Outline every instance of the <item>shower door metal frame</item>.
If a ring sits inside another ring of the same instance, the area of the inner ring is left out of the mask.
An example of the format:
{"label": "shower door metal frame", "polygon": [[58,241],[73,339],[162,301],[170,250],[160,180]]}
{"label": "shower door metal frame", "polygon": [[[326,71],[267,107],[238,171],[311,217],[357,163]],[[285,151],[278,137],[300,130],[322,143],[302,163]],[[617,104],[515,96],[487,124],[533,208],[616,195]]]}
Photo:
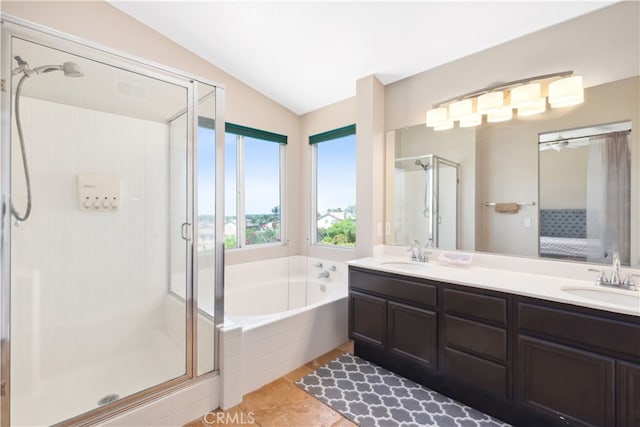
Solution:
{"label": "shower door metal frame", "polygon": [[[225,90],[223,85],[150,61],[18,18],[0,14],[2,55],[0,73],[2,84],[0,100],[1,111],[0,156],[0,201],[2,208],[0,215],[0,393],[0,427],[10,427],[11,365],[11,213],[9,208],[11,201],[11,70],[12,39],[17,38],[49,48],[61,50],[84,58],[186,88],[187,94],[187,143],[186,147],[187,175],[186,218],[193,225],[197,224],[197,203],[195,195],[196,159],[197,81],[215,88],[215,114],[217,123],[225,124],[224,113]],[[168,394],[172,391],[219,374],[219,347],[218,328],[224,323],[224,246],[223,233],[215,232],[216,252],[215,278],[214,349],[214,370],[197,377],[197,336],[194,328],[197,312],[195,293],[197,276],[197,254],[193,240],[195,229],[192,225],[190,240],[186,242],[186,339],[186,374],[123,398],[111,404],[62,421],[61,425],[87,425],[102,421]],[[216,160],[216,194],[215,198],[216,230],[222,230],[224,223],[224,126],[217,125],[215,130]]]}
{"label": "shower door metal frame", "polygon": [[456,174],[456,216],[455,221],[456,243],[456,250],[458,246],[459,232],[459,176],[459,163],[457,163],[435,155],[430,155],[432,162],[431,161],[432,166],[431,170],[432,178],[431,182],[432,186],[431,196],[432,200],[432,215],[430,227],[432,230],[433,247],[439,247],[440,221],[440,208],[439,195],[440,189],[439,185],[440,177],[440,170],[438,165],[443,164],[455,168]]}

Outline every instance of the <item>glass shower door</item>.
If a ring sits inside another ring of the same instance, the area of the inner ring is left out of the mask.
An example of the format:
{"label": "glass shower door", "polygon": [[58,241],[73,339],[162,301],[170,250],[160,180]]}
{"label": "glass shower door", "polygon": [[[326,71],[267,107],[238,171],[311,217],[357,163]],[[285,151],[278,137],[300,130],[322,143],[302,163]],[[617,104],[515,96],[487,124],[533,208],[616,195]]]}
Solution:
{"label": "glass shower door", "polygon": [[[11,425],[51,425],[117,401],[132,400],[131,395],[190,376],[189,305],[175,296],[177,292],[190,297],[189,279],[191,198],[188,125],[169,127],[169,120],[188,109],[190,94],[188,84],[157,75],[137,73],[13,37],[11,44],[11,58],[19,57],[11,83],[13,98],[11,149],[11,200],[17,214],[11,217]],[[18,129],[16,103],[19,108],[20,124]],[[23,155],[28,161],[24,168]]]}
{"label": "glass shower door", "polygon": [[434,242],[437,248],[453,250],[457,249],[458,211],[458,164],[438,157],[434,155],[434,164],[436,172],[436,187],[433,195],[437,211],[434,218],[434,226],[436,239]]}

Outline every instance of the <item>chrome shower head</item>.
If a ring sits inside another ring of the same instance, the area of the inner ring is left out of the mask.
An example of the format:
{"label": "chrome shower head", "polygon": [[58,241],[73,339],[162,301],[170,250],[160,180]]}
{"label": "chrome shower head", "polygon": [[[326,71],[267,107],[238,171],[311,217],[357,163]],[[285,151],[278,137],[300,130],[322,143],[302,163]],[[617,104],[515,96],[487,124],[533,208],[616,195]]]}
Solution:
{"label": "chrome shower head", "polygon": [[81,70],[78,64],[74,62],[66,62],[62,64],[62,69],[64,73],[65,76],[70,77],[83,77],[84,75]]}
{"label": "chrome shower head", "polygon": [[416,160],[415,160],[414,164],[419,166],[423,168],[426,171],[430,165],[422,163],[423,162],[419,159],[418,159]]}
{"label": "chrome shower head", "polygon": [[84,76],[79,67],[77,63],[71,62],[66,62],[61,65],[48,65],[37,67],[33,71],[38,74],[42,74],[58,70],[63,71],[65,76],[70,77],[80,77]]}

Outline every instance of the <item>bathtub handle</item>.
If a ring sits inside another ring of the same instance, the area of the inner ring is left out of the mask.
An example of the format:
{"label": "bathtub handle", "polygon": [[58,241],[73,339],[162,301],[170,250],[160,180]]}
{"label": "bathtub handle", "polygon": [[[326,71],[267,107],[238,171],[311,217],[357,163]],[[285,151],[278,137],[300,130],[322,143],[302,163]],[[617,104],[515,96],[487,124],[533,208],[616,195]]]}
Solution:
{"label": "bathtub handle", "polygon": [[318,268],[322,268],[323,266],[322,262],[316,262],[318,263],[311,265],[314,267]]}
{"label": "bathtub handle", "polygon": [[329,268],[329,271],[335,272],[337,268],[336,267],[335,265],[331,265]]}

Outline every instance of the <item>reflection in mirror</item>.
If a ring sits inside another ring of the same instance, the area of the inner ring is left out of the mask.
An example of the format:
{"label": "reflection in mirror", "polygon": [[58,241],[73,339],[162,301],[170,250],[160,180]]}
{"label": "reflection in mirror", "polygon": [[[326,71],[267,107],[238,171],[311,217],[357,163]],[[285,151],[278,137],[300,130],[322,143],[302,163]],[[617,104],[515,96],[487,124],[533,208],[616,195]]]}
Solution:
{"label": "reflection in mirror", "polygon": [[394,231],[397,241],[409,243],[414,240],[424,241],[429,246],[447,249],[457,249],[458,213],[458,174],[459,164],[433,155],[395,159],[394,178],[396,188],[395,209],[396,213],[394,224]]}
{"label": "reflection in mirror", "polygon": [[540,192],[540,256],[569,260],[587,261],[597,263],[611,263],[614,252],[618,254],[623,265],[630,265],[630,225],[631,221],[630,166],[631,155],[629,134],[631,129],[631,122],[539,134]]}
{"label": "reflection in mirror", "polygon": [[[457,129],[446,132],[435,131],[423,125],[419,125],[387,133],[386,194],[386,222],[391,226],[386,238],[386,244],[407,245],[414,239],[428,245],[430,239],[437,248],[474,250],[475,228],[475,131],[471,129]],[[417,160],[425,165],[426,169],[416,164]]]}
{"label": "reflection in mirror", "polygon": [[[386,222],[391,226],[385,240],[386,244],[406,246],[414,238],[422,242],[430,236],[426,220],[419,230],[409,220],[407,211],[421,213],[424,208],[422,191],[411,187],[408,180],[402,181],[396,179],[397,160],[424,158],[428,156],[440,157],[459,164],[456,249],[533,257],[553,257],[540,243],[540,236],[547,234],[545,222],[549,209],[583,209],[585,221],[588,207],[584,188],[581,202],[577,202],[578,187],[585,188],[592,185],[587,179],[596,179],[593,173],[579,175],[569,170],[567,165],[577,166],[579,160],[567,160],[560,163],[546,163],[550,154],[575,155],[581,150],[571,148],[558,152],[555,148],[540,151],[540,141],[553,142],[548,138],[541,141],[541,135],[555,134],[555,139],[577,137],[569,131],[558,130],[591,128],[600,123],[627,123],[636,128],[640,110],[640,77],[636,76],[586,88],[584,103],[567,109],[548,109],[545,113],[530,117],[518,117],[504,123],[485,123],[475,128],[456,128],[445,131],[435,131],[423,124],[387,132],[386,187]],[[629,190],[627,227],[618,229],[626,238],[602,241],[603,247],[593,245],[593,251],[577,254],[565,254],[559,258],[566,260],[610,263],[614,251],[618,251],[625,264],[637,267],[640,263],[640,187],[640,139],[635,131],[627,134],[629,150],[628,159]],[[565,195],[562,204],[549,204],[549,186],[571,193],[574,200]],[[507,213],[497,209],[515,203],[519,204],[517,210]],[[580,238],[587,240],[587,226],[586,222]],[[585,153],[581,162],[586,165],[588,157]],[[602,223],[612,227],[612,221],[608,219]],[[603,133],[620,130],[608,127]],[[416,176],[421,169],[413,165]],[[558,177],[546,181],[545,175]],[[607,195],[615,195],[618,191],[608,191]],[[557,141],[557,148],[565,144]]]}

